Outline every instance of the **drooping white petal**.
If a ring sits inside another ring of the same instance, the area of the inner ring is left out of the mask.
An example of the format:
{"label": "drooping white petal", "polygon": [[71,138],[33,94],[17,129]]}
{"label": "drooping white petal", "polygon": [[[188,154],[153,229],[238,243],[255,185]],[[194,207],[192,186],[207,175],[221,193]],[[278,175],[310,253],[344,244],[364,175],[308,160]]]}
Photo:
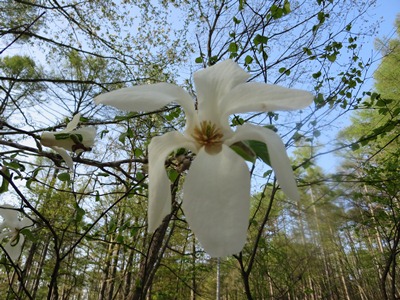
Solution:
{"label": "drooping white petal", "polygon": [[131,111],[153,111],[161,108],[173,102],[175,102],[182,106],[186,114],[187,123],[191,124],[194,114],[195,116],[194,102],[191,96],[179,86],[169,83],[159,83],[155,84],[142,85],[120,89],[99,95],[94,100],[96,104],[103,104],[112,106],[122,110]]}
{"label": "drooping white petal", "polygon": [[248,224],[250,201],[250,177],[248,168],[243,159],[228,147],[222,144],[222,150],[218,154],[210,155],[202,147],[192,163],[184,183],[183,189],[184,193],[182,206],[185,215],[190,227],[201,244],[207,253],[215,257],[220,257],[238,253],[242,250],[246,240]]}
{"label": "drooping white petal", "polygon": [[148,222],[148,231],[151,232],[155,231],[162,222],[163,218],[171,211],[171,199],[170,182],[165,169],[165,160],[170,153],[179,148],[184,148],[196,151],[195,144],[181,133],[175,131],[173,132],[169,132],[161,136],[153,137],[148,147],[149,155],[148,159],[149,161],[149,187]]}
{"label": "drooping white petal", "polygon": [[253,112],[282,111],[287,111],[299,109],[306,107],[312,103],[313,99],[313,95],[306,91],[286,88],[280,86],[253,82],[255,83],[246,83],[237,86],[224,95],[223,99],[221,99],[221,116],[226,120],[231,114]]}
{"label": "drooping white petal", "polygon": [[65,129],[59,132],[63,132],[67,133],[73,130],[77,127],[78,123],[79,123],[81,114],[79,113],[77,113],[73,118],[67,125]]}
{"label": "drooping white petal", "polygon": [[67,152],[67,151],[60,147],[54,146],[53,146],[49,148],[51,148],[57,152],[63,159],[66,163],[69,169],[72,170],[73,168],[73,161],[71,157]]}
{"label": "drooping white petal", "polygon": [[22,249],[23,244],[25,239],[23,235],[21,234],[19,234],[19,239],[17,243],[12,245],[13,242],[16,242],[14,241],[9,241],[5,246],[4,244],[4,249],[7,253],[10,256],[11,260],[16,261],[19,257],[21,255]]}
{"label": "drooping white petal", "polygon": [[25,239],[23,235],[19,231],[24,228],[33,225],[33,221],[28,218],[24,218],[20,220],[18,219],[19,211],[17,210],[8,204],[0,206],[0,214],[4,220],[0,225],[0,241],[1,243],[5,237],[9,240],[3,247],[8,254],[12,260],[16,260],[20,256],[22,248],[23,243]]}
{"label": "drooping white petal", "polygon": [[198,71],[193,75],[195,84],[198,102],[199,116],[200,121],[207,120],[217,124],[220,119],[220,113],[221,101],[224,95],[225,95],[236,86],[243,83],[251,76],[241,68],[234,62],[231,60],[226,60],[213,66]]}
{"label": "drooping white petal", "polygon": [[228,145],[234,144],[236,142],[246,140],[254,140],[264,142],[267,146],[271,165],[276,175],[278,181],[284,193],[293,200],[298,200],[300,196],[299,195],[290,161],[287,155],[285,146],[278,134],[271,130],[263,127],[247,124],[240,126],[238,126],[236,131],[232,138],[224,142]]}
{"label": "drooping white petal", "polygon": [[[82,141],[81,142],[84,146],[86,148],[92,148],[94,145],[94,143],[96,135],[96,131],[97,131],[95,127],[82,127],[70,133],[76,134],[74,135],[79,135],[82,137]],[[75,153],[79,153],[85,151],[82,149],[77,149],[79,150],[75,150]]]}

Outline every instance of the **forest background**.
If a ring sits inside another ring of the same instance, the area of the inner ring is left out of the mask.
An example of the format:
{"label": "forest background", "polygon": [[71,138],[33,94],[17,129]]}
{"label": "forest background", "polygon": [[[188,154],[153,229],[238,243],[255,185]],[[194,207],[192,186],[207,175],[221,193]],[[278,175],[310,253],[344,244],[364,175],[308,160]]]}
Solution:
{"label": "forest background", "polygon": [[[24,217],[32,220],[34,225],[21,231],[25,238],[22,254],[14,261],[2,251],[0,263],[0,299],[388,299],[398,299],[400,295],[398,256],[400,251],[399,136],[400,20],[393,17],[400,11],[398,1],[385,1],[384,25],[390,21],[389,39],[381,34],[380,19],[373,13],[384,1],[339,0],[291,1],[285,0],[223,1],[129,1],[101,1],[5,0],[0,2],[0,158],[0,203],[13,205]],[[93,98],[101,93],[127,86],[167,81],[179,84],[195,96],[192,78],[193,72],[228,58],[235,60],[252,75],[251,80],[310,90],[315,96],[314,105],[299,112],[236,115],[232,119],[232,125],[251,123],[275,129],[284,140],[291,157],[301,195],[300,202],[293,202],[282,194],[272,172],[261,158],[249,165],[253,184],[247,244],[240,254],[218,260],[211,258],[203,251],[187,224],[180,208],[181,188],[185,175],[173,154],[166,162],[173,199],[173,211],[153,235],[146,232],[147,188],[147,145],[152,137],[184,126],[184,115],[179,107],[172,105],[151,113],[126,113],[93,104]],[[39,143],[43,131],[61,131],[77,112],[82,114],[80,125],[97,127],[96,142],[92,150],[73,156],[74,169],[70,172],[59,155]],[[2,239],[1,251],[8,240]]]}

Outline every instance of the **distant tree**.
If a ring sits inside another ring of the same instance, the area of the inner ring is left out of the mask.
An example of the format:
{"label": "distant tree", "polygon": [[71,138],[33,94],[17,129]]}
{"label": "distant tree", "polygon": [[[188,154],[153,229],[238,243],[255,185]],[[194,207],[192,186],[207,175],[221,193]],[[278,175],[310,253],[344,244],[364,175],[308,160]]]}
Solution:
{"label": "distant tree", "polygon": [[[355,223],[356,228],[366,234],[365,238],[369,239],[369,244],[375,251],[374,259],[378,267],[378,278],[380,282],[383,299],[394,299],[399,297],[400,288],[398,284],[399,268],[396,261],[400,252],[400,197],[398,187],[400,183],[399,178],[400,164],[399,157],[400,135],[398,130],[400,122],[400,75],[399,71],[400,63],[400,36],[396,39],[390,40],[387,46],[382,49],[382,62],[374,74],[376,92],[362,104],[362,108],[351,118],[352,125],[341,131],[339,137],[341,141],[352,144],[353,151],[343,154],[346,158],[342,164],[343,181],[353,181],[351,190],[349,183],[345,184],[348,190],[348,196],[354,208],[361,215]],[[398,17],[396,24],[398,33],[400,33],[400,23]],[[378,40],[379,45],[383,44]]]}

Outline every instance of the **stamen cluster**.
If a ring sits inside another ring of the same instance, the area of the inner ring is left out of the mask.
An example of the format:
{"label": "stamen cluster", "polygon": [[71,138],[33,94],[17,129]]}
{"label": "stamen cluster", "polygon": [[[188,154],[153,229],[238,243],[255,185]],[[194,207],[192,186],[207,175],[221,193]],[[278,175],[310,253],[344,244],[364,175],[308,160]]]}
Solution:
{"label": "stamen cluster", "polygon": [[211,152],[219,152],[220,149],[223,142],[223,135],[221,131],[215,124],[210,121],[203,121],[200,123],[200,127],[196,126],[193,133],[192,132],[192,136],[200,145],[205,147],[206,151]]}

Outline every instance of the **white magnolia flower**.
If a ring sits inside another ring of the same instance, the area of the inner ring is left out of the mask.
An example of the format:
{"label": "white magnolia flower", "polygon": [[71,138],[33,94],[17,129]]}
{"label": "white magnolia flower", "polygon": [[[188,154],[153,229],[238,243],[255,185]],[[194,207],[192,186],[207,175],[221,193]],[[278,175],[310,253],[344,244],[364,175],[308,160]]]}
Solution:
{"label": "white magnolia flower", "polygon": [[0,243],[5,239],[9,240],[3,247],[12,260],[15,261],[20,256],[25,237],[20,233],[20,230],[33,225],[33,222],[28,218],[24,218],[20,220],[18,219],[19,212],[13,207],[9,205],[2,205],[0,208],[0,215],[3,219],[3,223],[0,223]]}
{"label": "white magnolia flower", "polygon": [[85,127],[77,129],[76,128],[79,122],[81,114],[77,113],[73,118],[67,125],[65,129],[61,131],[55,132],[43,132],[41,138],[41,144],[44,146],[49,147],[58,152],[67,164],[70,169],[74,168],[73,167],[73,161],[71,157],[66,150],[74,152],[79,154],[84,151],[89,151],[93,146],[96,133],[96,127]]}
{"label": "white magnolia flower", "polygon": [[230,146],[240,141],[253,140],[264,142],[267,146],[272,167],[283,191],[291,198],[298,199],[299,197],[290,162],[287,156],[285,147],[281,139],[274,131],[261,127],[248,124],[237,126],[236,131],[231,130],[229,116],[233,114],[260,111],[291,110],[303,108],[312,102],[313,97],[309,92],[260,83],[246,82],[250,76],[230,59],[195,73],[194,80],[197,94],[198,106],[196,111],[192,97],[180,87],[169,83],[162,83],[124,88],[95,97],[95,102],[113,106],[119,109],[131,111],[150,111],[158,109],[172,102],[180,104],[186,113],[186,127],[184,133],[173,131],[152,139],[149,148],[149,207],[148,212],[149,232],[154,231],[161,223],[163,219],[171,210],[170,180],[167,175],[164,162],[170,153],[179,148],[189,149],[196,154],[184,182],[182,206],[188,223],[203,247],[212,257],[224,256],[240,252],[246,240],[250,205],[250,177],[247,165],[242,157],[232,150]]}

